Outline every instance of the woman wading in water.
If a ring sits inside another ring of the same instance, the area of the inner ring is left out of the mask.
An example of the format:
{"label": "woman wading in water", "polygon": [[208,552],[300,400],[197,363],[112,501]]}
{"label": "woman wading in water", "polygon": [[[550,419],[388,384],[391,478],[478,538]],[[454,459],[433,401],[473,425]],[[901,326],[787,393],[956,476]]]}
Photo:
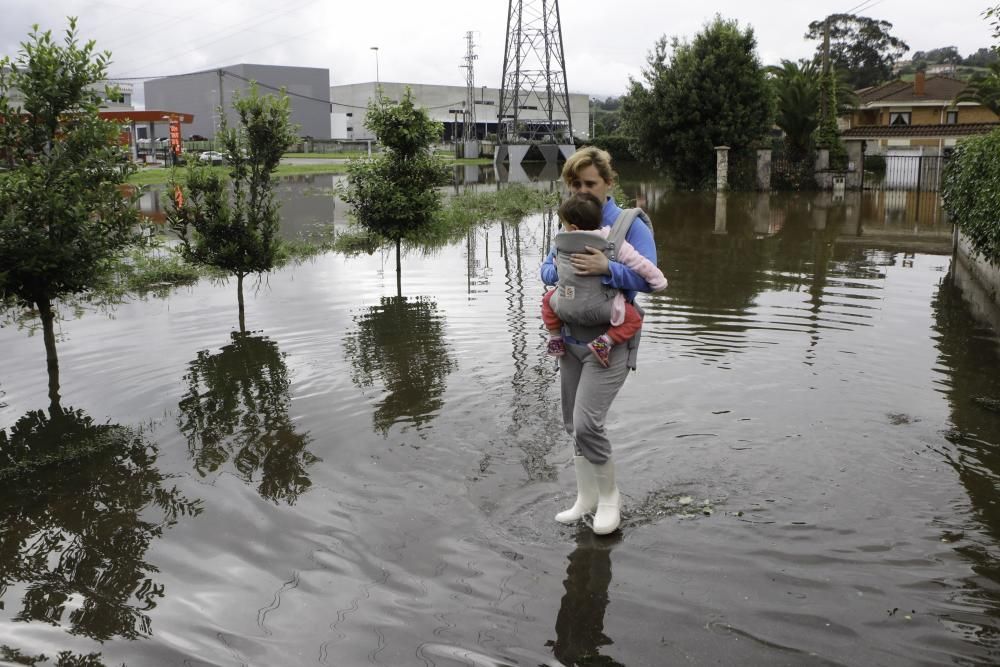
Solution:
{"label": "woman wading in water", "polygon": [[[630,344],[615,345],[611,350],[605,368],[587,345],[607,332],[607,326],[587,327],[563,325],[565,352],[559,359],[563,421],[567,431],[574,439],[575,451],[574,462],[577,484],[577,498],[572,507],[555,515],[560,523],[572,523],[594,511],[593,532],[600,535],[613,533],[619,527],[621,499],[617,486],[611,444],[606,434],[605,419],[612,402],[626,379],[629,369]],[[616,178],[608,152],[592,147],[585,147],[574,153],[566,162],[561,176],[572,194],[589,193],[602,202],[602,226],[612,226],[623,211],[608,194]],[[588,248],[586,252],[571,254],[570,264],[578,275],[602,276],[602,281],[609,287],[623,291],[626,300],[632,304],[637,292],[649,292],[652,288],[643,278],[622,263],[611,261],[600,249]],[[631,224],[625,238],[632,247],[652,263],[656,265],[656,249],[651,229],[645,223]],[[546,258],[541,267],[541,280],[548,285],[557,285],[558,276],[553,250]]]}

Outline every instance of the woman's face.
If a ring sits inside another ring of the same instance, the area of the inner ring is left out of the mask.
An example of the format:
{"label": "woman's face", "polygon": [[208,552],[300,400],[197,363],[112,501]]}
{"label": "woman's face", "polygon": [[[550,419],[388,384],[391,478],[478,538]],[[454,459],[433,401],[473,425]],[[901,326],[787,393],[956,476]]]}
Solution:
{"label": "woman's face", "polygon": [[575,177],[569,182],[569,189],[573,194],[586,193],[592,194],[602,202],[606,201],[611,185],[603,179],[595,165],[590,165],[578,171]]}

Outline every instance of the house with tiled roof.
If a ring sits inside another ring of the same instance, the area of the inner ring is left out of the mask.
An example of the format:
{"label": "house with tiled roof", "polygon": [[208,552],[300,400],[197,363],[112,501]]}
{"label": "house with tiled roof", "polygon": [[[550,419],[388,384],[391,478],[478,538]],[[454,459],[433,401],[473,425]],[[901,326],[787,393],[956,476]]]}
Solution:
{"label": "house with tiled roof", "polygon": [[975,102],[954,102],[955,98],[967,87],[968,82],[945,76],[927,75],[922,71],[916,73],[913,82],[898,80],[857,91],[858,103],[849,116],[840,118],[841,136],[843,140],[864,140],[867,154],[883,153],[890,148],[921,148],[926,153],[944,154],[962,137],[989,132],[1000,127],[1000,118],[989,109]]}

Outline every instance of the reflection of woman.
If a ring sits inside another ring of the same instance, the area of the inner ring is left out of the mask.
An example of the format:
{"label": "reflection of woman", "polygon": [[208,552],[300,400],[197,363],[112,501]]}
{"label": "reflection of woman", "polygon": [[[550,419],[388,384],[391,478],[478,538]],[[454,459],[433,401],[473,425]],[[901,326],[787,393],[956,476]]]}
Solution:
{"label": "reflection of woman", "polygon": [[[610,443],[606,434],[605,419],[611,404],[628,374],[628,345],[613,347],[607,369],[601,366],[586,345],[605,332],[607,327],[593,328],[565,326],[566,353],[560,359],[561,396],[564,427],[575,439],[574,467],[577,481],[577,500],[571,508],[556,515],[556,521],[571,523],[594,511],[593,532],[605,535],[616,530],[620,522],[620,497],[616,483]],[[591,193],[604,203],[602,226],[612,225],[622,210],[609,195],[615,176],[608,152],[592,147],[585,147],[573,154],[564,164],[562,176],[571,193]],[[601,275],[608,286],[624,291],[627,302],[633,302],[637,291],[650,292],[650,286],[644,279],[623,264],[610,260],[598,249],[588,248],[588,252],[571,255],[571,263],[579,275]],[[645,224],[633,224],[625,238],[641,255],[656,264],[656,251],[652,233]],[[559,278],[551,252],[542,264],[541,279],[546,284],[555,285]]]}
{"label": "reflection of woman", "polygon": [[556,639],[553,645],[553,654],[563,665],[598,664],[611,666],[620,664],[610,658],[599,654],[600,647],[614,644],[604,632],[604,618],[608,601],[608,590],[612,575],[610,554],[616,542],[605,540],[597,540],[591,535],[581,534],[577,547],[569,557],[566,580],[564,581],[565,591],[556,620]]}

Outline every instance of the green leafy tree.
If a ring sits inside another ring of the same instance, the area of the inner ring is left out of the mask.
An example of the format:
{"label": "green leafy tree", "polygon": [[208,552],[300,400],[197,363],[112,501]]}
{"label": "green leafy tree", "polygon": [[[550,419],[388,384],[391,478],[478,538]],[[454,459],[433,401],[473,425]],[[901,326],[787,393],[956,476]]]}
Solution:
{"label": "green leafy tree", "polygon": [[973,101],[989,109],[995,114],[1000,116],[1000,60],[989,65],[987,74],[978,76],[972,79],[964,90],[955,98],[954,102]]}
{"label": "green leafy tree", "polygon": [[[891,78],[893,66],[910,48],[906,43],[891,34],[892,24],[888,22],[851,14],[832,14],[825,19],[811,22],[805,37],[811,40],[823,40],[825,30],[829,29],[830,63],[834,69],[844,71],[851,86],[857,89],[875,85]],[[822,42],[817,49],[816,62],[822,61],[824,47]]]}
{"label": "green leafy tree", "polygon": [[420,230],[431,223],[441,204],[441,194],[436,188],[447,184],[451,177],[447,166],[432,154],[431,147],[442,135],[442,125],[431,119],[425,109],[415,107],[409,88],[397,104],[380,96],[369,104],[365,126],[376,135],[384,151],[373,158],[353,160],[348,167],[347,186],[342,198],[352,206],[357,221],[379,243],[391,242],[396,248],[397,293],[401,295],[401,266],[400,249],[402,240],[419,234]]}
{"label": "green leafy tree", "polygon": [[185,188],[172,182],[172,192],[181,191],[181,197],[168,197],[167,217],[170,227],[182,238],[184,258],[196,264],[214,267],[237,277],[240,331],[245,331],[243,281],[248,274],[269,272],[274,266],[280,242],[277,234],[279,227],[279,203],[276,199],[272,177],[283,154],[296,139],[295,128],[290,121],[290,106],[287,94],[259,96],[256,84],[252,83],[247,94],[236,98],[233,104],[239,118],[239,127],[228,128],[225,114],[221,114],[220,136],[229,164],[229,179],[210,167],[189,166]]}
{"label": "green leafy tree", "polygon": [[984,13],[984,17],[989,20],[994,30],[993,37],[998,40],[998,44],[994,46],[994,50],[1000,50],[1000,3],[987,9]]}
{"label": "green leafy tree", "polygon": [[963,65],[975,67],[987,67],[991,64],[1000,60],[1000,55],[996,50],[984,47],[981,47],[961,61]]}
{"label": "green leafy tree", "polygon": [[772,97],[756,52],[756,40],[752,28],[741,29],[736,21],[729,21],[717,16],[689,43],[673,38],[669,48],[665,37],[659,38],[647,60],[648,68],[643,71],[644,83],[631,79],[629,92],[623,100],[623,122],[629,134],[636,137],[635,154],[665,168],[679,185],[690,187],[706,186],[714,177],[716,145],[727,145],[736,150],[747,149],[763,138],[772,124]]}
{"label": "green leafy tree", "polygon": [[930,64],[961,64],[962,58],[956,46],[946,46],[929,50],[925,52],[921,51],[914,52],[912,59],[915,61],[920,60]]}
{"label": "green leafy tree", "polygon": [[[123,194],[123,185],[131,168],[118,141],[119,127],[100,118],[97,84],[105,79],[111,53],[95,51],[95,42],[79,43],[75,18],[71,18],[62,44],[55,42],[50,31],[40,32],[36,24],[15,58],[0,58],[0,145],[10,171],[0,179],[0,291],[2,304],[35,307],[41,320],[50,378],[58,365],[54,331],[55,301],[63,297],[92,289],[116,258],[142,239],[137,210],[130,196]],[[57,401],[54,388],[50,384],[50,399]]]}

